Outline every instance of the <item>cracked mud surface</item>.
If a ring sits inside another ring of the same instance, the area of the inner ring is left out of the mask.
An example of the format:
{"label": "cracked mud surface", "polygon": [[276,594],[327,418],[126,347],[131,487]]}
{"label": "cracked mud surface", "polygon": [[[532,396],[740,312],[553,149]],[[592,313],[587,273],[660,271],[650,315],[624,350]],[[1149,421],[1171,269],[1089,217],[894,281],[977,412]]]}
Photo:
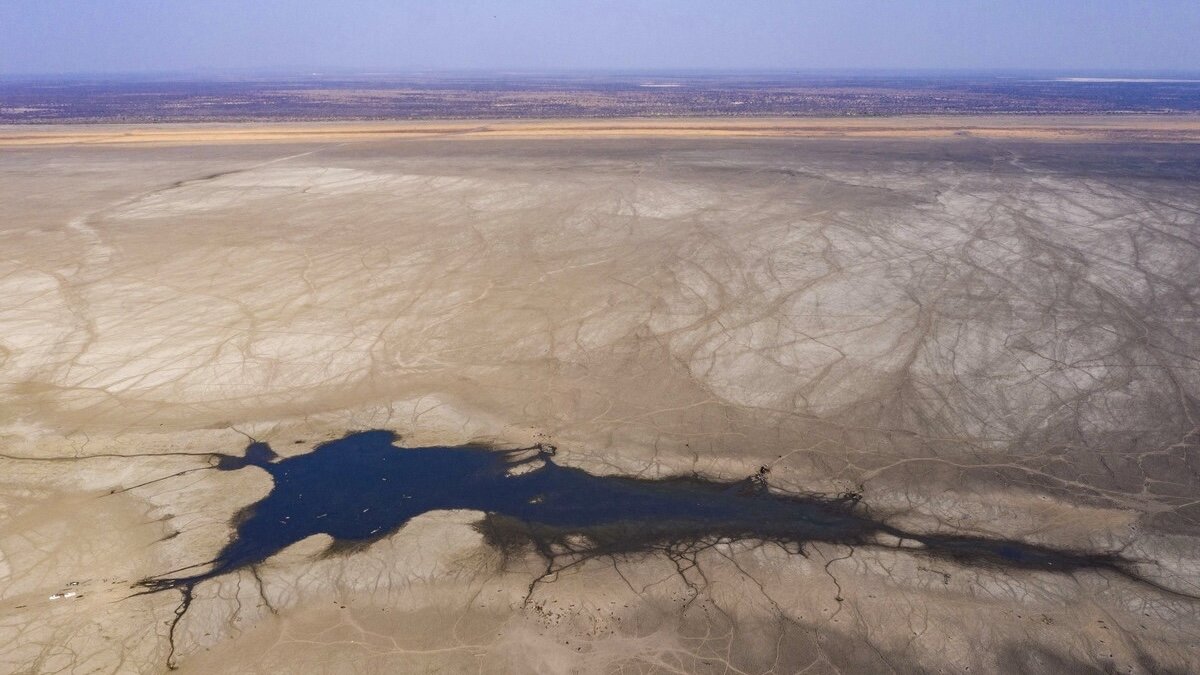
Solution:
{"label": "cracked mud surface", "polygon": [[[7,148],[0,161],[0,672],[115,672],[371,672],[1186,672],[1200,670],[1200,475],[1200,145],[1036,142],[1014,140],[588,139],[556,138]],[[466,500],[429,509],[347,544],[319,527],[220,570],[212,564],[278,483],[267,469],[301,461],[322,444],[366,428],[396,431],[399,446],[557,447],[553,460],[512,470],[527,485],[552,467],[600,484],[662,485],[669,477],[702,476],[725,486],[763,475],[778,498],[811,499],[868,530],[850,538],[695,532],[639,545],[577,525],[548,533],[528,524],[552,499],[511,514]],[[138,582],[202,576],[181,616],[177,586],[149,594]],[[1050,569],[1005,557],[1076,554],[1093,563]],[[983,559],[960,550],[999,541]],[[278,458],[241,451],[267,443]]]}

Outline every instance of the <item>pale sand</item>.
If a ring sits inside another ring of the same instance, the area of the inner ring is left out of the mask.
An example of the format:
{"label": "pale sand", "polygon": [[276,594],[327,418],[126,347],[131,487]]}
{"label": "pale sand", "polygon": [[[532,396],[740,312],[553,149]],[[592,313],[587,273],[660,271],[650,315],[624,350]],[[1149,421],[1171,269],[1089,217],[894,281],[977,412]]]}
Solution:
{"label": "pale sand", "polygon": [[[1157,118],[1017,119],[974,122],[1021,138],[946,140],[965,120],[513,122],[438,140],[427,136],[483,127],[481,122],[177,127],[5,129],[10,142],[78,144],[9,146],[0,155],[0,673],[163,672],[179,593],[129,597],[138,579],[210,560],[228,540],[236,514],[272,489],[263,470],[213,471],[211,452],[238,453],[254,436],[291,455],[353,429],[392,428],[409,444],[554,442],[563,465],[650,477],[693,473],[738,480],[767,467],[776,489],[828,493],[859,491],[873,514],[908,530],[973,533],[1091,551],[1119,549],[1164,588],[1195,592],[1200,563],[1200,238],[1199,145],[1026,142],[1113,133],[1194,133],[1194,120]],[[1056,574],[927,558],[908,548],[809,545],[804,555],[746,541],[582,563],[530,589],[546,563],[531,551],[499,552],[473,528],[479,513],[430,513],[358,552],[321,557],[329,537],[311,536],[261,565],[203,583],[175,635],[175,662],[186,672],[742,672],[1200,672],[1200,603],[1108,573]],[[722,136],[784,133],[881,134],[856,140]]]}
{"label": "pale sand", "polygon": [[1200,115],[1039,116],[1000,115],[996,116],[928,116],[861,118],[698,118],[583,120],[493,120],[198,124],[0,125],[0,147],[33,145],[124,144],[184,145],[194,143],[328,142],[441,137],[517,139],[526,138],[748,138],[755,137],[905,139],[930,139],[965,136],[995,139],[1058,140],[1133,140],[1175,142],[1200,142]]}

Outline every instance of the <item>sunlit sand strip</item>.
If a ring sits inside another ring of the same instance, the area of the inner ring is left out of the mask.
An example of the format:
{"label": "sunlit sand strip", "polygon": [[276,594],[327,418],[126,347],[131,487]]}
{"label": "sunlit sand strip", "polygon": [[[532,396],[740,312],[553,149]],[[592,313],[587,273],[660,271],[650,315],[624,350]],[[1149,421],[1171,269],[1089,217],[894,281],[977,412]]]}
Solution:
{"label": "sunlit sand strip", "polygon": [[995,139],[1178,142],[1200,142],[1200,116],[1153,116],[1116,115],[1100,117],[1034,116],[859,118],[757,118],[753,119],[697,118],[600,120],[495,120],[292,123],[239,123],[119,125],[0,125],[0,147],[45,145],[174,144],[210,143],[359,141],[410,138],[586,138],[675,137],[915,138],[977,137]]}

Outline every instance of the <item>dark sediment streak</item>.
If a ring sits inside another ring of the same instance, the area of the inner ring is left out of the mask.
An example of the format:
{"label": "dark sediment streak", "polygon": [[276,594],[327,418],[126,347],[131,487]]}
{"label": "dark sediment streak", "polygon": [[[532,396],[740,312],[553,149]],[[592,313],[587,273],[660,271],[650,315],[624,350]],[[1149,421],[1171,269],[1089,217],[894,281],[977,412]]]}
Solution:
{"label": "dark sediment streak", "polygon": [[854,494],[832,497],[783,495],[768,489],[765,473],[734,483],[691,477],[648,479],[596,475],[554,463],[550,446],[504,451],[480,446],[399,448],[392,432],[369,430],[323,444],[310,453],[280,460],[265,443],[252,443],[241,457],[219,454],[216,468],[226,471],[255,465],[271,474],[275,486],[265,498],[238,514],[235,537],[215,557],[208,571],[190,576],[166,576],[140,581],[145,593],[176,589],[184,594],[175,622],[185,613],[197,583],[263,562],[286,547],[320,532],[334,537],[333,551],[361,546],[386,537],[420,514],[441,510],[477,510],[487,514],[477,526],[491,544],[509,550],[532,545],[553,566],[555,561],[656,552],[681,555],[717,541],[747,540],[774,543],[799,554],[810,541],[862,547],[881,547],[881,535],[910,541],[914,554],[952,559],[963,564],[1065,573],[1087,570],[1108,571],[1177,595],[1131,572],[1130,562],[1112,552],[1069,551],[1014,541],[967,536],[907,532],[870,516]]}

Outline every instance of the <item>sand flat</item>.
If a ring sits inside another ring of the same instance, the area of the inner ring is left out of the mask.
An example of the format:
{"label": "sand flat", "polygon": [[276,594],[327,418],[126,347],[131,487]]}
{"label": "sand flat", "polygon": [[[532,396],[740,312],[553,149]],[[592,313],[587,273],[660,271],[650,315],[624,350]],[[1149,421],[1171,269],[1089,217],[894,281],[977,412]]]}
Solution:
{"label": "sand flat", "polygon": [[[4,148],[0,175],[0,672],[281,672],[307,669],[539,671],[840,672],[1187,672],[1200,670],[1195,580],[1200,558],[1200,435],[1199,145],[1086,134],[1193,133],[1187,118],[979,119],[977,128],[1007,130],[1019,138],[960,135],[951,120],[571,122],[449,123],[4,129],[2,136],[48,141]],[[190,599],[175,587],[140,596],[145,580],[205,572],[275,485],[270,471],[238,458],[259,443],[290,459],[355,430],[393,431],[402,447],[475,444],[508,449],[556,446],[555,464],[606,478],[693,476],[840,499],[890,527],[853,541],[766,542],[744,536],[694,537],[597,557],[585,530],[554,537],[556,568],[533,546],[507,546],[484,514],[453,502],[347,545],[323,531],[195,584]],[[1038,566],[1042,549],[1128,560],[1129,568]],[[981,560],[946,554],[958,541],[1025,543]],[[813,135],[830,131],[863,133],[853,142]]]}
{"label": "sand flat", "polygon": [[1197,142],[1200,138],[1200,115],[1019,116],[999,115],[986,117],[968,116],[940,117],[918,116],[895,118],[767,118],[741,119],[685,118],[593,120],[493,120],[290,123],[75,125],[0,125],[0,147],[84,144],[126,144],[183,145],[194,143],[320,142],[382,140],[398,138],[629,138],[734,138],[749,137],[923,139],[969,136],[994,139],[1040,140]]}

